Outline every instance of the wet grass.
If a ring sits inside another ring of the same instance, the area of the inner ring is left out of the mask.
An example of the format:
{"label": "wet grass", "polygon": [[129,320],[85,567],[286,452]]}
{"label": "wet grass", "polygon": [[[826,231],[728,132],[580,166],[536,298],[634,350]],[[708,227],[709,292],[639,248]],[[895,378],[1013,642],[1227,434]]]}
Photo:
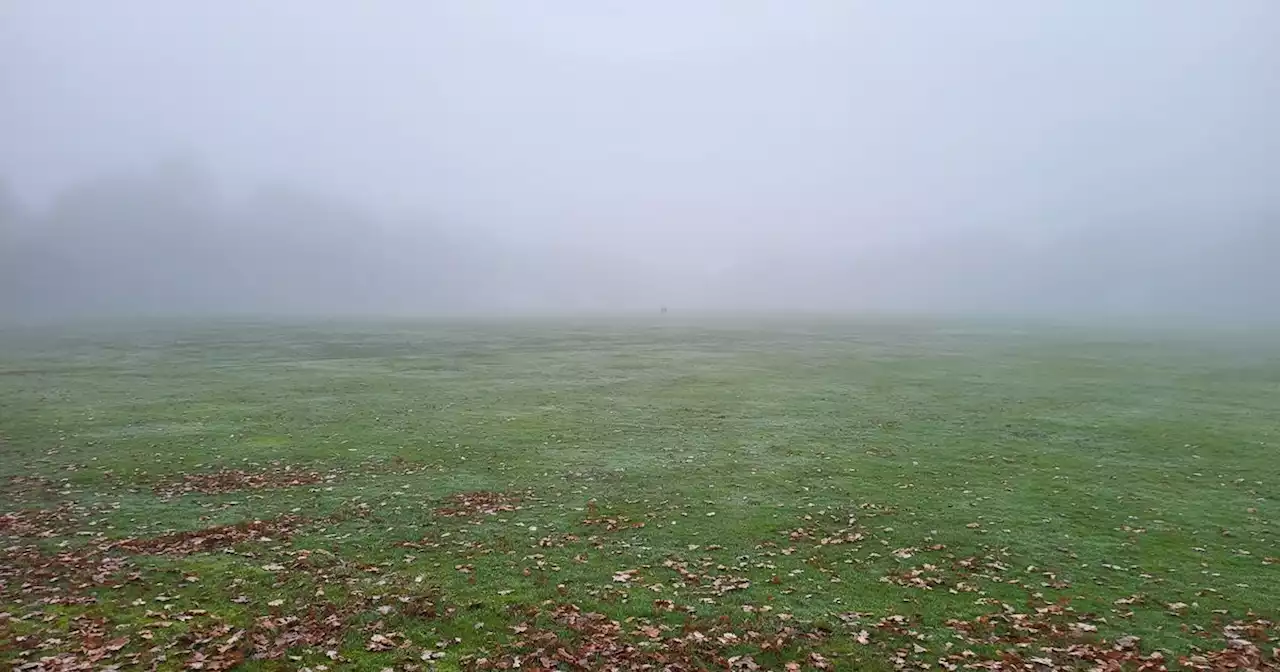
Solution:
{"label": "wet grass", "polygon": [[[7,512],[75,504],[78,513],[40,537],[9,536],[4,545],[54,553],[108,542],[295,514],[311,522],[294,536],[185,555],[130,555],[139,578],[118,588],[65,585],[62,595],[88,594],[86,604],[54,604],[6,579],[0,657],[22,662],[86,649],[75,613],[102,618],[111,637],[129,641],[111,654],[181,668],[195,651],[216,652],[182,633],[223,623],[251,630],[254,618],[326,600],[353,612],[338,642],[292,646],[284,658],[245,662],[245,669],[326,665],[352,669],[483,666],[521,637],[510,628],[529,621],[528,611],[569,603],[619,620],[655,618],[655,599],[759,629],[777,619],[823,638],[777,652],[754,652],[758,663],[818,665],[808,654],[819,651],[840,667],[888,667],[906,641],[909,660],[926,663],[977,645],[958,641],[946,620],[1067,603],[1090,641],[1139,636],[1143,652],[1165,651],[1170,659],[1223,647],[1221,622],[1275,615],[1280,596],[1277,496],[1280,488],[1280,341],[1271,334],[871,322],[684,323],[666,320],[651,323],[329,324],[216,324],[5,331],[0,334],[0,474]],[[183,475],[227,470],[275,474],[284,468],[320,472],[324,481],[163,497],[156,494]],[[458,516],[438,515],[451,496],[472,491],[518,495],[518,509]],[[896,614],[912,623],[909,636],[873,624]],[[390,651],[370,651],[372,635],[402,633]],[[935,584],[895,579],[929,564]],[[862,534],[856,543],[820,543],[841,529]],[[431,600],[433,611],[406,609],[401,595]],[[702,581],[689,583],[669,563],[686,563]],[[750,584],[721,592],[716,577]],[[182,622],[163,614],[205,611]],[[424,663],[422,650],[445,652]],[[957,563],[975,557],[980,571]]]}

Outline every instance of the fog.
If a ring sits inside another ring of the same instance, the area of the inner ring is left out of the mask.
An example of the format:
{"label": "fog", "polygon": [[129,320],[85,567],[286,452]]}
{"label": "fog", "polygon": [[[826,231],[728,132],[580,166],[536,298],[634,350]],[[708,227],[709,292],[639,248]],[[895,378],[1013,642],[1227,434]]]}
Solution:
{"label": "fog", "polygon": [[488,314],[610,312],[804,311],[1280,318],[1280,2],[1175,0],[718,2],[563,0],[552,3],[467,0],[427,2],[247,1],[216,2],[10,0],[0,5],[0,319],[157,314]]}

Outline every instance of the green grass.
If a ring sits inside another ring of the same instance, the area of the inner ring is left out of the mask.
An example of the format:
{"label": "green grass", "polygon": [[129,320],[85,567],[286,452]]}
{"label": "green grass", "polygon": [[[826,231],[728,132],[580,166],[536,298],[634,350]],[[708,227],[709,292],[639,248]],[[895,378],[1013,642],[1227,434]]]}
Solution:
{"label": "green grass", "polygon": [[[1170,658],[1222,647],[1221,623],[1254,615],[1274,619],[1279,602],[1280,340],[1270,333],[888,322],[655,322],[215,324],[0,331],[0,465],[5,511],[54,507],[68,500],[80,508],[72,523],[43,539],[9,535],[4,545],[55,551],[294,513],[310,520],[296,536],[184,556],[128,554],[141,579],[119,588],[81,586],[93,603],[42,605],[10,578],[3,587],[0,662],[81,650],[74,615],[102,616],[108,639],[130,637],[121,652],[152,660],[151,646],[173,643],[161,665],[180,669],[192,644],[181,635],[213,620],[247,628],[273,601],[324,600],[358,612],[337,646],[294,646],[283,659],[246,662],[244,669],[291,669],[328,663],[325,650],[336,650],[344,670],[404,666],[448,640],[441,668],[468,667],[517,636],[510,627],[563,603],[619,619],[659,619],[652,601],[666,598],[710,618],[727,615],[744,629],[763,627],[782,613],[800,630],[830,630],[820,641],[753,655],[766,667],[820,651],[842,669],[887,667],[907,636],[869,626],[882,617],[902,614],[919,636],[912,659],[928,662],[965,648],[945,622],[1065,600],[1077,620],[1098,626],[1085,640],[1140,636],[1143,651],[1165,651]],[[159,481],[226,468],[260,471],[273,465],[331,473],[329,483],[162,499],[151,490]],[[519,509],[471,518],[436,515],[448,496],[471,491],[525,493]],[[746,578],[751,587],[724,593],[681,583],[670,558],[708,575]],[[800,526],[826,534],[851,524],[865,538],[836,546],[787,536]],[[885,580],[928,562],[944,582],[930,591]],[[402,632],[413,645],[389,652],[366,651],[371,633]],[[438,614],[412,613],[399,601],[384,615],[375,608],[403,596],[432,601]],[[645,523],[610,532],[581,521],[611,515]],[[1000,562],[1000,568],[967,573],[953,563],[970,555]],[[208,611],[161,628],[158,612]],[[48,487],[15,486],[14,476],[45,476]],[[539,539],[568,534],[579,540],[541,548]],[[614,581],[615,572],[639,569],[632,582]],[[961,580],[976,592],[948,592]],[[870,628],[868,646],[851,636]]]}

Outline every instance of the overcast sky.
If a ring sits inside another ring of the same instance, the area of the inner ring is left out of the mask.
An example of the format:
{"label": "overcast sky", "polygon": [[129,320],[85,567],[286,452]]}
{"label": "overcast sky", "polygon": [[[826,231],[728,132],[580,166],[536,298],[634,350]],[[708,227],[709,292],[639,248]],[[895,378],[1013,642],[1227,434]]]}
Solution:
{"label": "overcast sky", "polygon": [[630,0],[340,2],[336,1],[6,0],[0,3],[0,176],[34,206],[76,179],[146,166],[175,153],[201,158],[233,192],[265,182],[286,182],[341,195],[384,215],[415,213],[520,239],[572,240],[585,245],[672,247],[712,256],[727,245],[746,250],[918,236],[965,227],[1007,228],[1028,236],[1120,212],[1203,213],[1210,219],[1240,211],[1275,210],[1280,149],[1280,3],[1275,0],[852,1]]}

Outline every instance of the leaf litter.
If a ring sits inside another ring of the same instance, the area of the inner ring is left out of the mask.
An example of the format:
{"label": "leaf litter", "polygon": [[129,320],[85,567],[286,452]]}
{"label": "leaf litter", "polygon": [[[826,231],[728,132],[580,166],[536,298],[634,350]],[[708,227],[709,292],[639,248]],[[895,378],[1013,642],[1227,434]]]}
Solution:
{"label": "leaf litter", "polygon": [[165,500],[189,494],[215,495],[240,491],[287,488],[331,482],[338,478],[336,473],[325,474],[315,470],[296,469],[288,465],[274,465],[266,469],[251,471],[240,469],[224,469],[204,473],[182,474],[174,478],[164,480],[152,486],[154,493]]}

